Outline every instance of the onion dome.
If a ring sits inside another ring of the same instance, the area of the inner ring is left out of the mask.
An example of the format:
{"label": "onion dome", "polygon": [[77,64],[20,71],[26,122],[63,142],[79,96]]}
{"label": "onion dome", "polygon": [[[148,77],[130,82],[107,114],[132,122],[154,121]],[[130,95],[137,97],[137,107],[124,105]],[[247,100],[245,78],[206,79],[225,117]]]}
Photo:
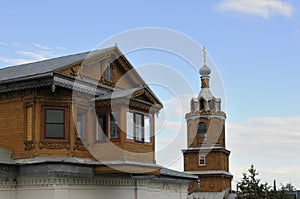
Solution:
{"label": "onion dome", "polygon": [[209,76],[211,72],[211,70],[206,64],[204,65],[203,65],[199,72],[201,76]]}
{"label": "onion dome", "polygon": [[203,76],[209,76],[211,72],[211,70],[206,64],[206,49],[207,48],[203,47],[203,52],[204,62],[202,67],[199,71],[200,75]]}

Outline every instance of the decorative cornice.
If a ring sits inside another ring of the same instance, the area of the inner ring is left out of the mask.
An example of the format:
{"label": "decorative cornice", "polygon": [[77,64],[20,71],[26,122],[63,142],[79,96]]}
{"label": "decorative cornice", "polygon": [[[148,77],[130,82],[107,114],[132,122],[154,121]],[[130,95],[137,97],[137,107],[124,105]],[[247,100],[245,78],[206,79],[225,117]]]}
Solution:
{"label": "decorative cornice", "polygon": [[15,180],[11,180],[3,179],[1,180],[0,178],[0,189],[7,189],[12,190],[16,188],[16,184],[17,184]]}
{"label": "decorative cornice", "polygon": [[[114,187],[131,188],[131,189],[136,187],[139,189],[144,188],[149,189],[166,190],[186,192],[187,190],[188,183],[183,182],[179,183],[169,182],[165,182],[161,179],[151,180],[137,180],[130,178],[115,177],[115,178],[100,176],[102,177],[78,178],[74,179],[69,177],[23,177],[17,179],[17,188],[29,188],[33,187],[35,188],[48,187],[71,186],[75,187],[80,186],[88,187],[88,186],[109,188]],[[16,185],[12,183],[13,186]]]}
{"label": "decorative cornice", "polygon": [[35,187],[35,188],[42,187],[48,187],[69,186],[91,186],[110,187],[108,188],[115,187],[133,187],[135,184],[134,180],[130,179],[113,178],[99,177],[88,177],[77,178],[75,179],[71,177],[51,177],[47,176],[49,177],[26,177],[18,178],[17,180],[18,188]]}
{"label": "decorative cornice", "polygon": [[188,174],[201,175],[223,175],[231,177],[233,177],[233,175],[229,172],[228,172],[221,170],[210,170],[206,171],[186,171],[184,172]]}
{"label": "decorative cornice", "polygon": [[[99,84],[86,85],[86,84],[90,84],[90,82],[87,82],[83,80],[69,80],[59,77],[54,76],[53,78],[53,82],[55,86],[58,86],[69,89],[79,92],[85,93],[93,95],[98,94],[96,95],[103,94],[104,92],[97,89],[97,85]],[[58,74],[56,75],[61,75],[59,74]]]}
{"label": "decorative cornice", "polygon": [[192,120],[200,118],[207,118],[205,119],[217,118],[223,120],[227,119],[226,118],[226,114],[223,112],[207,111],[197,111],[195,112],[191,112],[186,114],[185,117],[187,121],[190,120]]}
{"label": "decorative cornice", "polygon": [[52,78],[53,77],[44,77],[44,79],[33,79],[21,82],[14,82],[5,84],[1,84],[0,87],[0,93],[6,92],[17,91],[25,89],[34,88],[40,87],[47,86],[51,85],[53,81]]}
{"label": "decorative cornice", "polygon": [[229,155],[230,153],[230,151],[223,147],[217,147],[211,146],[213,147],[201,147],[193,148],[193,147],[186,149],[182,149],[182,152],[185,153],[195,153],[204,152],[202,153],[209,152],[222,152]]}

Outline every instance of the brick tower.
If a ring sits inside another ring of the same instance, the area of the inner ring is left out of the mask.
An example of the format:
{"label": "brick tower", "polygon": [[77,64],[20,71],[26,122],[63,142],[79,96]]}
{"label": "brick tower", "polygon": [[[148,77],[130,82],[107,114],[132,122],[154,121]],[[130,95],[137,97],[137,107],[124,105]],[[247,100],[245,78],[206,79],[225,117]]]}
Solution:
{"label": "brick tower", "polygon": [[191,174],[198,175],[200,179],[200,187],[195,194],[199,197],[212,197],[210,195],[214,195],[213,197],[222,198],[226,198],[226,196],[231,189],[231,181],[233,176],[229,172],[229,159],[230,151],[226,149],[225,140],[225,126],[226,114],[221,109],[221,99],[213,96],[209,88],[209,82],[211,70],[206,64],[206,53],[205,48],[203,49],[204,55],[204,63],[199,72],[201,77],[201,90],[198,97],[191,100],[191,108],[189,113],[187,113],[185,117],[187,122],[187,149],[182,150],[184,157],[184,172]]}

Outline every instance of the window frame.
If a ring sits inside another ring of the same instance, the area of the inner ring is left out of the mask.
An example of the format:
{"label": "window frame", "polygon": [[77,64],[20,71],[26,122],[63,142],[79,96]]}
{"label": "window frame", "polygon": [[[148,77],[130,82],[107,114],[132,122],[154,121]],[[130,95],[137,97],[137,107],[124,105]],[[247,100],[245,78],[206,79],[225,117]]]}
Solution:
{"label": "window frame", "polygon": [[[65,107],[47,106],[45,107],[43,107],[43,124],[42,122],[43,128],[43,139],[46,140],[66,140],[67,138],[67,112]],[[47,116],[47,110],[62,110],[63,112],[63,137],[47,137],[46,134],[46,125],[47,119],[46,114]]]}
{"label": "window frame", "polygon": [[[152,119],[151,115],[144,115],[144,121],[143,119],[144,123],[144,128],[143,126],[144,132],[144,142],[147,143],[152,143],[152,136],[153,138],[152,133]],[[148,126],[149,133],[149,137],[146,137],[146,131],[145,120],[146,122],[145,118],[146,116],[149,120],[149,128]],[[149,139],[149,141],[146,140]]]}
{"label": "window frame", "polygon": [[[207,134],[207,126],[205,122],[199,122],[197,126],[197,138],[206,138]],[[202,126],[200,129],[201,124]]]}
{"label": "window frame", "polygon": [[[119,141],[120,139],[120,111],[113,111],[112,113],[111,109],[110,111],[106,110],[108,111],[101,111],[97,112],[96,123],[95,140],[96,144],[97,143],[112,141]],[[110,138],[110,115],[113,113],[117,113],[118,114],[117,129],[117,137],[115,138]],[[98,118],[100,114],[105,115],[105,132],[104,130],[105,139],[97,139],[97,137],[100,126]]]}
{"label": "window frame", "polygon": [[104,75],[103,75],[105,80],[110,81],[112,81],[112,67],[110,62],[109,61],[105,61],[104,64],[105,69],[104,71]]}
{"label": "window frame", "polygon": [[[130,111],[126,111],[126,140],[134,141],[134,130],[135,132],[134,127],[134,112]],[[132,130],[132,134],[129,134],[127,133],[129,129],[128,124],[129,124],[128,119],[128,114],[132,114],[132,121],[129,123],[132,125],[130,130]],[[131,136],[128,136],[129,135]]]}
{"label": "window frame", "polygon": [[[119,111],[115,111],[107,113],[107,122],[108,126],[107,124],[108,132],[107,132],[108,134],[108,139],[111,140],[118,140],[120,136],[120,126],[119,128],[120,120],[120,115]],[[115,120],[115,116],[114,119],[114,123],[115,121],[114,125],[117,125],[117,137],[113,137],[112,139],[111,134],[111,115],[112,117],[114,112],[115,113],[118,115],[117,122]]]}
{"label": "window frame", "polygon": [[[206,166],[206,156],[204,155],[199,155],[199,166]],[[201,162],[202,160],[203,162],[204,163]]]}
{"label": "window frame", "polygon": [[[77,139],[85,140],[87,137],[87,127],[86,122],[87,124],[86,120],[87,122],[87,111],[79,110],[78,110],[76,114],[76,133]],[[79,135],[78,130],[78,115],[82,115],[83,119],[83,135],[81,136]]]}
{"label": "window frame", "polygon": [[[149,114],[142,112],[130,110],[127,110],[126,113],[126,141],[138,143],[145,144],[149,144],[151,145],[153,141],[152,136],[153,138],[153,133],[152,122],[153,124],[152,114]],[[142,124],[141,128],[142,132],[140,133],[142,133],[141,138],[143,139],[139,140],[137,139],[136,124],[136,115],[141,115],[142,117]],[[128,120],[127,122],[128,116],[127,118],[127,113],[129,113],[133,114],[132,129],[133,130],[132,134],[132,138],[128,138],[127,132],[128,128],[127,126],[128,124]],[[149,141],[145,141],[145,117],[149,118],[150,124],[149,128],[150,134]]]}
{"label": "window frame", "polygon": [[[144,115],[140,113],[135,112],[134,115],[134,133],[135,131],[134,136],[134,141],[140,143],[144,143]],[[140,115],[141,117],[141,125],[140,127],[138,126],[137,125],[137,115]],[[140,129],[141,130],[141,134],[140,139],[136,139],[138,138],[137,135],[137,129]]]}

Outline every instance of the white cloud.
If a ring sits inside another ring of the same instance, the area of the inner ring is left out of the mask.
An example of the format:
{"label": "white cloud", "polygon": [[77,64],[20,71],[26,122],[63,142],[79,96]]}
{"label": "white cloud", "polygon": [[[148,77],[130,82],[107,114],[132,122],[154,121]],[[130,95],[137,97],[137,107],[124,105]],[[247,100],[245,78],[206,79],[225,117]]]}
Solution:
{"label": "white cloud", "polygon": [[159,115],[155,122],[156,126],[156,155],[157,163],[164,166],[178,170],[183,170],[183,165],[181,148],[182,149],[186,148],[187,142],[186,122],[184,118],[185,114],[189,111],[190,101],[191,97],[195,97],[191,94],[187,94],[181,93],[176,96],[173,96],[168,99],[164,100],[164,108]]}
{"label": "white cloud", "polygon": [[300,116],[296,117],[289,117],[285,118],[275,117],[251,118],[241,122],[228,123],[226,130],[228,149],[232,151],[231,158],[231,171],[234,175],[234,179],[238,180],[242,177],[242,173],[247,171],[251,164],[255,165],[260,174],[262,181],[267,181],[270,185],[275,178],[278,183],[285,183],[290,181],[300,189],[300,176],[296,176],[300,168],[300,153],[299,155],[300,147]]}
{"label": "white cloud", "polygon": [[238,12],[243,14],[252,15],[260,17],[267,19],[272,15],[279,14],[277,15],[282,15],[288,17],[292,17],[293,11],[293,6],[288,3],[282,1],[276,0],[223,0],[223,1],[218,4],[217,4],[216,8],[220,10],[227,11],[233,11]]}
{"label": "white cloud", "polygon": [[300,157],[299,150],[300,152],[300,145],[296,143],[300,143],[300,117],[281,118],[275,117],[266,117],[264,118],[252,118],[242,122],[236,123],[228,123],[227,127],[228,131],[228,136],[230,137],[229,144],[235,152],[236,155],[250,157],[266,157],[270,156],[275,157]]}
{"label": "white cloud", "polygon": [[28,63],[35,61],[36,60],[30,60],[19,58],[14,58],[0,57],[0,62],[9,63],[7,64],[16,65]]}
{"label": "white cloud", "polygon": [[66,48],[65,47],[57,46],[56,45],[55,49],[60,50],[66,50]]}
{"label": "white cloud", "polygon": [[[300,176],[294,176],[300,170],[300,144],[300,116],[287,118],[273,117],[251,118],[241,122],[228,122],[226,130],[227,148],[232,152],[230,158],[230,172],[234,175],[233,186],[235,190],[235,183],[242,177],[242,173],[246,171],[253,163],[259,172],[259,176],[263,182],[268,182],[271,186],[274,179],[277,180],[278,187],[280,187],[280,183],[293,182],[291,183],[300,189]],[[186,148],[186,126],[179,122],[166,121],[162,134],[167,134],[167,136],[157,136],[157,163],[178,170],[183,170],[183,160],[181,150]],[[175,135],[172,137],[172,132]]]}
{"label": "white cloud", "polygon": [[54,49],[59,50],[66,50],[66,48],[58,46],[54,47],[51,47],[44,45],[36,43],[33,43],[30,45],[41,50],[47,50],[45,51],[56,50]]}
{"label": "white cloud", "polygon": [[43,60],[47,58],[41,53],[37,53],[30,51],[18,51],[15,53],[19,54],[26,55],[26,56],[34,58],[38,60]]}
{"label": "white cloud", "polygon": [[53,48],[43,45],[36,43],[35,43],[31,44],[31,45],[42,50],[53,50]]}
{"label": "white cloud", "polygon": [[[0,62],[6,63],[8,64],[15,65],[33,62],[35,61],[44,60],[50,58],[55,57],[60,55],[62,50],[66,49],[62,47],[50,47],[36,43],[30,44],[16,42],[9,44],[4,42],[0,42],[0,46],[14,47],[12,48],[15,49],[15,54],[10,57],[3,57],[5,56],[0,57]],[[16,58],[11,58],[14,57]]]}

